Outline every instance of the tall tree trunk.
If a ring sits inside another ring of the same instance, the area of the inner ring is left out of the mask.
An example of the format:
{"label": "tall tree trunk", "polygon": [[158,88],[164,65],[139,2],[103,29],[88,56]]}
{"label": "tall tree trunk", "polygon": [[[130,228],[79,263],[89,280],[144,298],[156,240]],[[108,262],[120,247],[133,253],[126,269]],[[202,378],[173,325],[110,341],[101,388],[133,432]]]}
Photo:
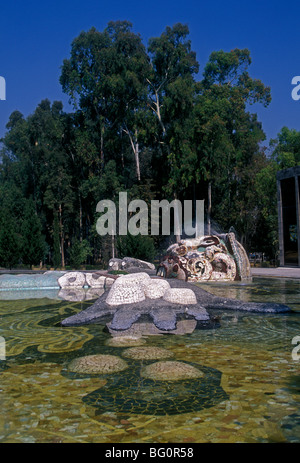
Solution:
{"label": "tall tree trunk", "polygon": [[153,89],[155,96],[155,101],[152,100],[153,105],[149,104],[149,106],[156,115],[163,132],[163,136],[167,135],[166,134],[166,130],[162,120],[160,109],[161,109],[161,105],[159,99],[159,90],[154,87],[154,86],[149,79],[146,79],[150,85]]}
{"label": "tall tree trunk", "polygon": [[100,157],[101,167],[101,171],[103,171],[104,165],[104,125],[102,125],[100,133],[101,133],[100,144]]}
{"label": "tall tree trunk", "polygon": [[[61,256],[60,237],[59,222],[58,215],[56,211],[52,211],[54,212],[53,227],[53,254],[52,259],[53,261],[53,265],[55,269],[61,265]],[[49,259],[51,262],[51,257],[49,253]]]}
{"label": "tall tree trunk", "polygon": [[141,178],[140,173],[139,153],[138,134],[137,129],[135,129],[135,131],[134,140],[130,132],[126,126],[125,127],[123,130],[128,136],[130,141],[131,146],[135,157],[136,169],[137,178],[139,182]]}
{"label": "tall tree trunk", "polygon": [[82,206],[81,195],[79,192],[79,229],[80,241],[81,243],[83,238],[82,227]]}
{"label": "tall tree trunk", "polygon": [[62,214],[62,206],[63,205],[59,204],[59,220],[60,234],[61,244],[60,242],[61,252],[61,263],[63,269],[65,266],[64,247],[64,235],[63,231]]}
{"label": "tall tree trunk", "polygon": [[135,142],[134,151],[136,164],[137,176],[139,182],[141,178],[140,173],[140,168],[139,155],[139,151],[138,136],[137,129],[135,129]]}
{"label": "tall tree trunk", "polygon": [[121,159],[122,169],[126,168],[125,167],[124,157],[123,146],[123,131],[121,131]]}

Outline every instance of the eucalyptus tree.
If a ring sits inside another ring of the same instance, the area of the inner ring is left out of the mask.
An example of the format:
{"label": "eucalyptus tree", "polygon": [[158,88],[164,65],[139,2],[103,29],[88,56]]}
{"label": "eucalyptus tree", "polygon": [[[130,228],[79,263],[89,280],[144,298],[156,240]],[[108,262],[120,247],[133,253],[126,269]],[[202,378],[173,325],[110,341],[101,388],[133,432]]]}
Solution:
{"label": "eucalyptus tree", "polygon": [[[283,127],[277,135],[275,139],[270,140],[269,148],[270,152],[260,164],[259,168],[254,171],[254,189],[257,211],[259,218],[259,231],[256,235],[256,245],[258,249],[263,249],[267,255],[275,258],[278,257],[278,224],[277,195],[276,174],[279,170],[296,166],[300,164],[300,131]],[[253,168],[257,166],[252,163]]]}
{"label": "eucalyptus tree", "polygon": [[[40,197],[40,205],[44,212],[48,224],[52,223],[56,215],[58,215],[59,226],[61,261],[61,265],[65,267],[65,241],[70,231],[70,225],[74,221],[76,214],[72,172],[69,159],[63,144],[65,128],[65,116],[61,102],[55,102],[51,105],[50,100],[43,100],[38,106],[35,111],[28,119],[28,127],[29,137],[35,158]],[[51,232],[51,227],[47,228],[48,237]]]}
{"label": "eucalyptus tree", "polygon": [[300,164],[300,132],[295,129],[290,129],[284,126],[278,134],[276,138],[271,140],[270,145],[272,152],[272,158],[276,163],[278,167],[278,170],[296,166]]}
{"label": "eucalyptus tree", "polygon": [[28,124],[22,113],[18,111],[13,111],[10,116],[6,128],[7,130],[3,139],[2,140],[3,146],[1,152],[1,176],[2,182],[7,182],[18,186],[24,196],[32,194],[36,195],[36,176],[33,167],[33,161],[31,157],[33,147],[31,145],[28,134]]}
{"label": "eucalyptus tree", "polygon": [[6,267],[11,268],[20,262],[20,240],[21,236],[18,232],[17,223],[14,217],[12,217],[7,209],[0,211],[0,267]]}
{"label": "eucalyptus tree", "polygon": [[139,112],[144,103],[146,95],[146,77],[148,73],[149,61],[140,36],[132,32],[132,24],[127,21],[109,22],[102,33],[93,28],[87,32],[83,32],[72,42],[70,59],[64,59],[60,81],[64,92],[68,94],[75,107],[81,110],[92,126],[92,138],[96,143],[98,150],[96,154],[103,170],[104,163],[110,159],[115,159],[121,164],[120,153],[116,159],[115,153],[109,150],[112,135],[120,137],[122,132],[128,136],[128,144],[134,155],[137,179],[140,180],[139,152],[139,125],[140,121]]}
{"label": "eucalyptus tree", "polygon": [[[5,157],[0,165],[0,267],[11,267],[20,262],[21,239],[20,228],[22,222],[24,206],[24,199],[22,191],[14,181],[12,173],[12,167],[14,167],[9,160]],[[10,180],[10,173],[12,178]]]}
{"label": "eucalyptus tree", "polygon": [[[208,188],[208,198],[212,190],[214,196],[212,200],[215,211],[224,224],[228,225],[230,220],[238,221],[241,231],[246,223],[250,212],[246,202],[241,209],[241,197],[246,200],[250,177],[247,170],[259,150],[259,144],[265,137],[261,124],[257,120],[257,116],[248,111],[251,104],[260,103],[266,106],[271,102],[270,88],[265,86],[260,80],[250,77],[248,70],[251,63],[251,59],[249,50],[236,49],[229,52],[220,51],[212,53],[205,67],[202,80],[198,86],[198,94],[195,106],[195,148],[198,153],[198,161],[196,169],[198,177],[207,182]],[[236,217],[231,216],[233,210],[237,211]]]}
{"label": "eucalyptus tree", "polygon": [[[42,101],[28,118],[14,110],[9,119],[1,153],[0,178],[0,209],[9,211],[16,231],[20,231],[24,218],[25,206],[31,197],[52,255],[51,260],[57,265],[64,265],[68,255],[73,257],[76,249],[68,253],[73,243],[84,248],[87,239],[94,249],[101,246],[113,254],[117,243],[95,235],[96,204],[102,199],[109,198],[117,201],[119,191],[127,191],[130,198],[138,196],[148,202],[162,194],[169,199],[210,198],[208,212],[226,228],[233,224],[249,240],[267,215],[268,200],[256,201],[255,195],[263,190],[263,176],[260,171],[268,173],[269,191],[273,191],[272,176],[273,169],[292,166],[299,161],[299,133],[284,128],[272,145],[273,155],[271,165],[260,147],[264,134],[260,123],[250,109],[251,103],[260,103],[266,106],[270,103],[270,89],[259,80],[251,77],[248,72],[251,62],[249,49],[212,52],[201,79],[197,80],[199,66],[189,38],[189,26],[179,23],[165,29],[161,36],[149,39],[147,50],[139,34],[133,32],[131,23],[127,21],[109,22],[102,33],[93,28],[78,35],[71,44],[70,58],[63,61],[60,79],[63,91],[68,94],[75,111],[66,115],[60,102]],[[273,215],[267,228],[274,223]],[[2,244],[8,238],[2,234]]]}
{"label": "eucalyptus tree", "polygon": [[65,116],[61,102],[51,102],[45,98],[37,107],[34,112],[25,119],[19,112],[13,112],[7,125],[8,130],[3,140],[3,158],[4,162],[3,173],[10,172],[10,183],[15,183],[22,192],[22,196],[27,199],[32,198],[37,212],[42,222],[43,232],[49,242],[53,245],[53,239],[50,225],[54,217],[57,213],[59,218],[61,259],[64,266],[64,249],[65,235],[74,219],[74,204],[72,178],[69,160],[63,144],[65,125]]}
{"label": "eucalyptus tree", "polygon": [[182,188],[189,180],[181,176],[181,164],[186,161],[182,159],[189,150],[190,118],[193,107],[195,91],[195,77],[199,68],[195,52],[191,50],[191,43],[188,38],[189,30],[187,25],[178,23],[171,27],[167,27],[160,37],[153,38],[149,40],[148,50],[151,61],[152,71],[147,81],[149,86],[149,106],[156,118],[156,128],[155,135],[159,152],[159,161],[160,169],[159,174],[163,179],[168,192],[176,197]]}
{"label": "eucalyptus tree", "polygon": [[24,216],[21,227],[21,258],[23,263],[30,266],[39,264],[44,260],[45,252],[45,242],[44,237],[42,234],[42,227],[40,219],[37,214],[36,208],[34,203],[31,198],[28,200],[26,200],[24,212]]}
{"label": "eucalyptus tree", "polygon": [[[187,25],[177,23],[172,27],[168,26],[160,36],[149,39],[148,50],[151,61],[152,71],[147,79],[149,91],[149,107],[155,118],[155,122],[153,134],[156,142],[156,147],[153,158],[153,166],[156,177],[157,187],[163,194],[167,194],[170,199],[178,199],[184,196],[185,189],[191,181],[189,166],[195,162],[194,153],[191,148],[191,117],[193,109],[195,90],[195,77],[199,68],[195,53],[191,48],[191,43],[188,38],[189,30]],[[178,234],[176,240],[181,239]]]}

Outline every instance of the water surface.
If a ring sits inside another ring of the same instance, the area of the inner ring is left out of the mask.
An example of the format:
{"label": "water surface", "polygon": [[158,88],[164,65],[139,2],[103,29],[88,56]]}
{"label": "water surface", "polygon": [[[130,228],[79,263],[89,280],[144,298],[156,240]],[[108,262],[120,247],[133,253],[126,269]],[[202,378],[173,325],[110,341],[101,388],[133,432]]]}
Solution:
{"label": "water surface", "polygon": [[109,345],[111,337],[103,325],[93,325],[73,327],[61,327],[59,321],[90,306],[92,301],[75,302],[46,297],[0,300],[0,335],[5,341],[6,360],[0,360],[0,442],[84,442],[115,443],[262,442],[300,442],[299,384],[300,380],[300,352],[295,352],[297,345],[292,343],[296,336],[300,336],[300,280],[255,278],[252,283],[207,283],[200,286],[214,294],[249,301],[269,301],[285,303],[293,309],[293,314],[253,314],[234,311],[220,311],[213,313],[219,320],[214,329],[196,330],[190,335],[145,336],[145,346],[163,347],[173,354],[172,360],[184,362],[203,370],[203,380],[188,380],[173,382],[147,380],[140,375],[141,369],[156,360],[129,360],[127,370],[111,375],[71,375],[67,367],[74,358],[94,354],[109,354],[125,358],[126,347],[113,347]]}

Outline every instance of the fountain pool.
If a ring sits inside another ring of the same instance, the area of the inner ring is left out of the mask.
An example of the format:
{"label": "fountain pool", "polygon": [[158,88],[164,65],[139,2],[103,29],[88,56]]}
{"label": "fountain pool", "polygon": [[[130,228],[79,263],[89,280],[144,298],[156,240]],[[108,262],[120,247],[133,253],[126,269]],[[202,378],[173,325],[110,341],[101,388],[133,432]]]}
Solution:
{"label": "fountain pool", "polygon": [[[295,312],[283,314],[263,314],[233,311],[210,310],[220,321],[213,328],[194,331],[185,335],[152,335],[142,338],[138,357],[129,355],[135,341],[116,343],[104,325],[96,324],[72,327],[61,327],[62,320],[89,307],[93,300],[77,302],[58,299],[55,293],[43,298],[43,291],[20,299],[20,290],[13,296],[0,298],[0,401],[1,405],[0,426],[0,443],[34,442],[39,443],[69,442],[96,443],[245,443],[300,442],[300,420],[299,403],[300,381],[300,280],[255,277],[251,283],[200,283],[202,288],[218,296],[256,302],[279,302],[289,305]],[[124,370],[113,372],[74,372],[69,367],[76,359],[92,355],[117,357],[128,365]],[[179,364],[200,374],[167,380],[161,376],[147,376],[150,366],[158,362]],[[148,355],[152,346],[168,353],[165,358]]]}

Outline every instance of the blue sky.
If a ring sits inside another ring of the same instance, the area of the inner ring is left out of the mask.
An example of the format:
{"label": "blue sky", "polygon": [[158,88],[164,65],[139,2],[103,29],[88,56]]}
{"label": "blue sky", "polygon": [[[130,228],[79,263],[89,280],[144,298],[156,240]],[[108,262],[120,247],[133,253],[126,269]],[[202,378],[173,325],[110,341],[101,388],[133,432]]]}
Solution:
{"label": "blue sky", "polygon": [[248,1],[238,0],[216,1],[188,0],[149,0],[145,2],[134,0],[123,1],[117,0],[42,0],[11,0],[0,3],[1,22],[0,31],[0,76],[4,76],[6,83],[6,101],[0,101],[0,138],[5,134],[5,126],[12,111],[19,110],[26,116],[33,112],[40,101],[45,98],[63,101],[65,110],[70,110],[67,96],[63,94],[59,83],[60,69],[64,58],[69,58],[72,40],[83,30],[87,30],[93,26],[102,31],[110,20],[128,20],[133,22],[133,31],[140,34],[146,46],[149,38],[159,36],[166,27],[181,22],[189,26],[192,49],[196,52],[200,70],[197,79],[200,80],[211,51],[221,50],[228,51],[235,48],[247,48],[251,51],[252,63],[249,70],[251,76],[262,80],[264,84],[271,86],[272,102],[267,109],[256,105],[250,110],[257,113],[268,139],[274,138],[283,126],[300,130],[300,101],[292,100],[292,77],[300,75],[299,28],[300,5],[299,1],[256,0]]}

